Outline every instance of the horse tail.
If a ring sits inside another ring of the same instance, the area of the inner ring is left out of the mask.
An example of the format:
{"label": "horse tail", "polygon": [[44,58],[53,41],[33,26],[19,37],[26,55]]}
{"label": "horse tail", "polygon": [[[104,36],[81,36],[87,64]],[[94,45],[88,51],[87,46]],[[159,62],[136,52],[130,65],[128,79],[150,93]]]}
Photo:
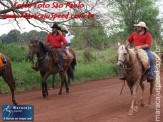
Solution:
{"label": "horse tail", "polygon": [[13,83],[14,89],[16,88],[15,82],[12,71],[11,73],[11,79]]}
{"label": "horse tail", "polygon": [[77,65],[76,58],[76,56],[73,50],[72,50],[74,58],[71,64],[72,68],[72,70],[74,70],[76,65]]}
{"label": "horse tail", "polygon": [[68,74],[71,80],[74,80],[74,69],[73,71],[71,64],[70,67],[68,69]]}

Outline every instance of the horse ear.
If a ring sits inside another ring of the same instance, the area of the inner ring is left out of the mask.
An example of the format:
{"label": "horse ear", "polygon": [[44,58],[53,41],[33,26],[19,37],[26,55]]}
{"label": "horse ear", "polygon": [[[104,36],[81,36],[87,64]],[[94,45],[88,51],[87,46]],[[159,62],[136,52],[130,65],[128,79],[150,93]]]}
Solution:
{"label": "horse ear", "polygon": [[121,44],[119,43],[121,42],[118,42],[118,46],[119,48]]}

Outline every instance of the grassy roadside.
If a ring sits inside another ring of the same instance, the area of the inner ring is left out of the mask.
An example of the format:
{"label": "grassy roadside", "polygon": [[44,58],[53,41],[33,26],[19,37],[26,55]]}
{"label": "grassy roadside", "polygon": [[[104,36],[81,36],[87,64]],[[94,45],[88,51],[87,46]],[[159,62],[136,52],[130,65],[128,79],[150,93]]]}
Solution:
{"label": "grassy roadside", "polygon": [[[97,79],[108,78],[118,75],[119,72],[116,66],[116,53],[117,49],[115,48],[110,48],[102,51],[96,50],[89,48],[90,49],[80,50],[75,50],[77,58],[77,65],[75,71],[75,80],[71,82],[73,84],[89,80],[93,80]],[[22,54],[21,50],[22,51],[24,51],[26,48],[19,47],[18,49],[21,54],[20,56],[19,53],[15,54],[12,58],[12,63],[13,73],[17,87],[16,88],[17,91],[22,91],[34,89],[41,89],[41,77],[39,73],[39,72],[34,71],[31,67],[33,65],[25,59],[25,54]],[[8,86],[1,77],[0,80],[0,93],[6,93],[10,92],[10,90]],[[59,85],[60,83],[60,78],[58,74],[56,76],[55,85]],[[52,76],[50,76],[47,80],[48,85],[50,88],[52,81]],[[19,60],[13,60],[18,57],[16,56],[19,56]],[[12,53],[10,50],[8,52]],[[14,48],[16,47],[11,47]]]}

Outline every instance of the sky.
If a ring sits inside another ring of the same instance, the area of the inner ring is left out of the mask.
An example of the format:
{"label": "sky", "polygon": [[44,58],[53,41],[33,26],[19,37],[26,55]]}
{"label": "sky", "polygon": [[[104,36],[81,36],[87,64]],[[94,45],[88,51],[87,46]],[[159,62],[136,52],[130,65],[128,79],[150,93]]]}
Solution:
{"label": "sky", "polygon": [[[28,22],[21,18],[22,19],[19,19],[20,26],[21,28],[18,27],[16,23],[17,22],[11,21],[7,21],[4,19],[5,20],[1,19],[0,20],[0,35],[5,34],[7,34],[10,30],[15,29],[19,30],[21,33],[26,32],[30,32],[28,31],[33,30],[42,31],[36,27],[31,26],[33,25],[28,24]],[[163,17],[163,0],[159,0],[156,5],[159,9],[160,13],[158,17]],[[47,25],[45,25],[46,29],[47,27],[50,32],[51,30],[51,28]],[[0,9],[2,9],[1,7]]]}

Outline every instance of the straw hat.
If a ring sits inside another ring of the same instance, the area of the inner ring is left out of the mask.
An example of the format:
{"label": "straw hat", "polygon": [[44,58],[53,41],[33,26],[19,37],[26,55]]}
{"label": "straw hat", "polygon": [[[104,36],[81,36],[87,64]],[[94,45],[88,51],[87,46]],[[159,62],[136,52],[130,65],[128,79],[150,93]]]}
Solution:
{"label": "straw hat", "polygon": [[145,22],[139,22],[138,24],[134,24],[134,26],[138,27],[138,26],[146,28],[147,31],[150,29],[147,27]]}
{"label": "straw hat", "polygon": [[62,28],[61,31],[66,31],[64,32],[68,33],[68,30],[66,28]]}

